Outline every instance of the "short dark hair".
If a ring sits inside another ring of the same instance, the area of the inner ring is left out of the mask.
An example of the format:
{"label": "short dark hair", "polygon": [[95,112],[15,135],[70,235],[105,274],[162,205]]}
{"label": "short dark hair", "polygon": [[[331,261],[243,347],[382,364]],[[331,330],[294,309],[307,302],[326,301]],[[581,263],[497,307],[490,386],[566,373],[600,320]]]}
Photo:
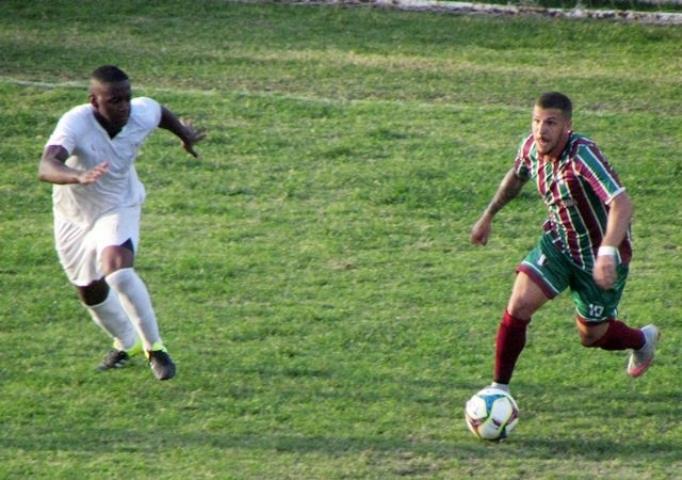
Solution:
{"label": "short dark hair", "polygon": [[535,105],[543,109],[557,109],[562,111],[566,117],[570,119],[572,116],[572,101],[565,95],[558,92],[545,92],[537,100]]}
{"label": "short dark hair", "polygon": [[103,65],[94,70],[91,75],[92,79],[102,83],[116,83],[125,81],[130,80],[126,73],[115,65]]}

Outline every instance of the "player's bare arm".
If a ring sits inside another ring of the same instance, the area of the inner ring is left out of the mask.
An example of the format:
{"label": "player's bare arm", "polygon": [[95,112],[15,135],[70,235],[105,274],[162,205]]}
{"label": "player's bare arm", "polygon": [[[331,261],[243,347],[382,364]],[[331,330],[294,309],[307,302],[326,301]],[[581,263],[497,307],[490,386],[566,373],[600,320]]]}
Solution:
{"label": "player's bare arm", "polygon": [[108,171],[108,162],[103,162],[91,169],[85,171],[68,167],[65,163],[69,156],[67,150],[63,147],[59,145],[48,145],[43,153],[39,166],[38,178],[42,181],[55,184],[89,184],[97,181]]}
{"label": "player's bare arm", "polygon": [[182,146],[185,150],[196,158],[198,155],[194,149],[194,145],[205,138],[205,133],[195,128],[189,120],[181,119],[169,110],[162,106],[161,108],[162,112],[159,127],[168,130],[177,136],[182,141]]}
{"label": "player's bare arm", "polygon": [[606,289],[612,288],[617,278],[616,268],[617,264],[616,250],[625,238],[629,227],[633,212],[633,207],[631,201],[625,190],[611,200],[606,232],[602,241],[601,247],[595,265],[593,275],[595,281],[601,288]]}
{"label": "player's bare arm", "polygon": [[517,176],[513,167],[507,173],[500,184],[496,193],[482,215],[472,228],[470,239],[472,243],[480,245],[486,245],[490,234],[493,217],[508,203],[519,194],[527,180]]}

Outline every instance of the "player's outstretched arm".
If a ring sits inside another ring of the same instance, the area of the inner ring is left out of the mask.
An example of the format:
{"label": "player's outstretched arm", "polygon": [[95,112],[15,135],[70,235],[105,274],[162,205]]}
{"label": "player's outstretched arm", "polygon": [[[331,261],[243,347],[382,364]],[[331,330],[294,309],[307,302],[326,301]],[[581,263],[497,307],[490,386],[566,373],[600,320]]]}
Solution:
{"label": "player's outstretched arm", "polygon": [[593,277],[596,283],[603,289],[611,289],[617,279],[617,273],[616,269],[617,263],[617,249],[625,238],[630,224],[633,212],[633,207],[631,201],[625,190],[611,200],[607,223],[607,228],[600,247],[598,253],[593,273]]}
{"label": "player's outstretched arm", "polygon": [[526,180],[516,175],[514,167],[507,172],[493,198],[481,216],[472,228],[470,239],[473,244],[482,245],[486,245],[492,229],[492,221],[497,212],[501,210],[506,204],[518,195],[526,181]]}
{"label": "player's outstretched arm", "polygon": [[161,108],[162,112],[159,127],[168,130],[177,136],[182,141],[182,146],[185,150],[196,158],[198,155],[193,146],[205,138],[205,133],[195,128],[190,121],[178,118],[176,115],[166,108],[162,106]]}
{"label": "player's outstretched arm", "polygon": [[91,169],[85,171],[71,168],[64,164],[70,155],[64,147],[57,145],[48,145],[44,151],[39,164],[38,178],[42,181],[57,184],[89,184],[97,181],[108,171],[108,162],[103,162]]}

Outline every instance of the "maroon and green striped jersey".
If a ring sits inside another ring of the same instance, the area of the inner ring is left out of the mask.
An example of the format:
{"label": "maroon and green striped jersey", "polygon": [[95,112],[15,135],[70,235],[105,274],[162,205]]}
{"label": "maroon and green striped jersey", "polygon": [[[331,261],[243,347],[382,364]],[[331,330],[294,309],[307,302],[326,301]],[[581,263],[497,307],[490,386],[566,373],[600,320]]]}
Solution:
{"label": "maroon and green striped jersey", "polygon": [[[521,142],[514,164],[516,174],[521,178],[535,180],[539,191],[548,209],[549,215],[543,227],[545,234],[549,235],[557,248],[569,256],[578,267],[586,271],[591,272],[606,229],[610,202],[616,196],[625,190],[616,174],[605,157],[594,143],[584,136],[571,132],[567,144],[558,162],[539,160],[535,143],[532,134]],[[631,232],[629,228],[627,236],[619,247],[620,261],[628,264],[632,256]]]}

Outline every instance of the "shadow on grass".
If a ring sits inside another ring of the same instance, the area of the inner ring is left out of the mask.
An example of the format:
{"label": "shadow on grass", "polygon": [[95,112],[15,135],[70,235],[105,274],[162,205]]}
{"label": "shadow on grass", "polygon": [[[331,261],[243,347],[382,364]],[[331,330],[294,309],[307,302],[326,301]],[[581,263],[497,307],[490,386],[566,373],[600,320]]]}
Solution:
{"label": "shadow on grass", "polygon": [[66,451],[90,453],[160,453],[175,449],[256,450],[303,454],[310,453],[340,456],[371,451],[381,455],[390,455],[408,452],[413,455],[427,456],[444,460],[490,459],[515,461],[536,459],[547,460],[555,459],[559,456],[578,460],[605,461],[627,457],[629,462],[664,460],[675,463],[682,461],[682,452],[679,445],[663,442],[642,442],[626,440],[622,443],[608,440],[575,438],[569,439],[528,438],[516,437],[506,442],[496,443],[480,442],[469,438],[465,441],[430,441],[375,437],[348,437],[344,438],[294,435],[236,435],[215,432],[177,433],[166,430],[156,430],[145,432],[124,430],[106,429],[95,432],[83,432],[37,433],[19,438],[3,439],[4,448],[32,451]]}

